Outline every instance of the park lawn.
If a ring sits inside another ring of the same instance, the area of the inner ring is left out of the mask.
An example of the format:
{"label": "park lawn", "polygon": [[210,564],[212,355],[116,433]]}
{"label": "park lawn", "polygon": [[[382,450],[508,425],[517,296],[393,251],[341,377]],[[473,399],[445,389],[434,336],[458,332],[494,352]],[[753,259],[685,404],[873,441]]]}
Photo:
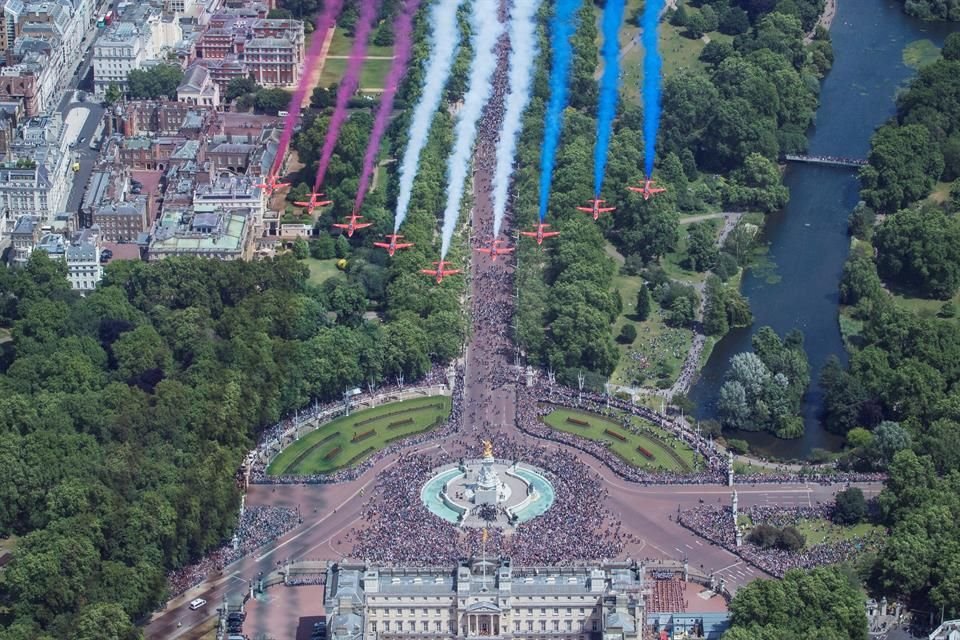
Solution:
{"label": "park lawn", "polygon": [[[361,69],[359,84],[359,89],[364,90],[373,89],[378,91],[382,90],[392,60],[378,60],[365,60]],[[319,82],[319,86],[327,87],[340,82],[345,72],[348,60],[344,59],[327,59]]]}
{"label": "park lawn", "polygon": [[[357,464],[397,439],[425,431],[435,426],[449,415],[451,408],[451,399],[447,396],[432,396],[391,403],[338,418],[305,435],[278,454],[268,467],[267,473],[273,475],[326,473],[351,465]],[[390,430],[389,424],[412,419],[410,423]],[[355,436],[373,431],[370,436],[358,441],[354,441]]]}
{"label": "park lawn", "polygon": [[[667,380],[671,383],[676,380],[693,340],[693,332],[689,329],[668,326],[665,321],[665,312],[653,301],[651,313],[645,321],[636,323],[638,336],[632,345],[621,346],[622,356],[610,379],[612,383],[627,386],[640,386],[655,387],[658,380]],[[638,362],[629,357],[629,347],[646,359],[647,366],[641,369]],[[664,372],[664,376],[657,376],[660,370]]]}
{"label": "park lawn", "polygon": [[[690,455],[686,458],[680,454],[680,450],[667,443],[662,443],[656,438],[631,433],[620,424],[599,415],[570,409],[556,409],[542,419],[551,428],[591,440],[607,443],[610,450],[627,463],[637,467],[673,471],[689,471],[692,467],[692,452],[688,451]],[[654,456],[654,460],[649,460],[638,451],[637,447],[642,447]],[[590,426],[582,426],[568,422],[569,418],[587,422]],[[607,429],[622,435],[627,439],[622,440],[605,433]],[[678,462],[670,453],[675,452],[683,462]]]}
{"label": "park lawn", "polygon": [[343,277],[343,272],[338,269],[336,265],[337,259],[320,260],[312,258],[307,258],[302,261],[306,263],[310,271],[309,282],[316,285],[320,285],[330,278],[339,277]]}
{"label": "park lawn", "polygon": [[0,328],[0,344],[10,341],[12,338],[10,329],[6,328]]}
{"label": "park lawn", "polygon": [[777,473],[777,469],[759,465],[752,465],[754,464],[735,460],[734,463],[734,473],[743,475],[752,474],[764,474],[768,475]]}
{"label": "park lawn", "polygon": [[[698,272],[687,269],[683,264],[687,256],[687,231],[684,227],[679,234],[679,239],[676,244],[673,251],[665,255],[660,261],[660,265],[668,276],[672,279],[687,284],[692,285],[705,282],[707,276],[706,272]],[[716,220],[709,219],[700,223],[711,226],[715,238],[719,232],[719,227]]]}
{"label": "park lawn", "polygon": [[851,526],[841,526],[824,519],[801,519],[796,528],[805,536],[807,548],[826,542],[833,543],[851,539],[857,536],[863,536],[882,529],[882,527],[868,523],[861,523]]}
{"label": "park lawn", "polygon": [[[353,45],[354,39],[346,35],[343,29],[337,28],[334,33],[328,53],[328,56],[348,56]],[[368,43],[366,56],[393,56],[393,46],[387,46],[381,47]]]}

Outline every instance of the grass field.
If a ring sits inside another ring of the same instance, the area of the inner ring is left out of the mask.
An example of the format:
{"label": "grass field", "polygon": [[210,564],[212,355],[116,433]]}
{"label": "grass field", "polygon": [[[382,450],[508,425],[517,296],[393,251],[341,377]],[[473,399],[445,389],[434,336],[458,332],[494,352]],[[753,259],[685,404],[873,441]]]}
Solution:
{"label": "grass field", "polygon": [[272,475],[325,473],[359,463],[394,440],[424,431],[434,426],[451,412],[451,399],[446,396],[434,396],[391,403],[336,419],[311,432],[282,451],[269,465],[267,472]]}
{"label": "grass field", "polygon": [[12,340],[10,329],[4,328],[0,328],[0,343],[8,342],[8,341]]}
{"label": "grass field", "polygon": [[[639,276],[628,276],[618,272],[614,277],[614,285],[620,295],[622,303],[622,312],[615,322],[613,335],[618,336],[622,326],[629,322],[636,326],[638,337],[631,345],[617,343],[621,356],[616,368],[610,378],[611,383],[627,386],[642,386],[655,387],[658,380],[675,381],[694,337],[691,330],[666,326],[664,313],[656,302],[652,300],[652,310],[647,319],[641,322],[636,319],[636,297],[643,279]],[[618,266],[624,263],[623,257],[609,244],[605,249]],[[630,356],[631,352],[638,354],[639,360]]]}
{"label": "grass field", "polygon": [[[353,38],[347,36],[342,28],[335,30],[328,54],[332,56],[348,56],[353,45]],[[368,44],[367,51],[367,56],[393,56],[393,46],[380,47],[372,44]]]}
{"label": "grass field", "polygon": [[307,264],[310,271],[309,281],[313,284],[320,285],[330,278],[337,277],[343,277],[344,274],[336,267],[337,259],[320,260],[312,258],[307,258],[302,261]]}
{"label": "grass field", "polygon": [[4,555],[6,553],[12,553],[16,548],[18,540],[17,536],[11,536],[7,538],[0,538],[0,555]]}
{"label": "grass field", "polygon": [[806,538],[806,548],[826,542],[831,543],[847,540],[856,536],[863,536],[882,529],[881,527],[867,523],[861,523],[851,526],[839,526],[825,519],[804,519],[796,526]]}
{"label": "grass field", "polygon": [[[618,456],[629,464],[643,468],[676,471],[686,471],[692,468],[693,452],[687,447],[665,432],[646,423],[644,425],[655,429],[658,437],[651,437],[630,432],[620,424],[595,414],[568,409],[557,409],[544,417],[545,423],[557,430],[577,435],[591,440],[609,443],[609,448]],[[637,448],[641,447],[652,455],[652,459],[644,456]],[[607,430],[623,436],[623,440],[609,434]],[[571,420],[587,423],[586,425],[570,422]],[[636,424],[642,422],[637,418],[633,418]]]}
{"label": "grass field", "polygon": [[[365,60],[361,69],[359,89],[382,89],[392,60],[374,59],[376,60]],[[346,59],[327,59],[319,81],[319,86],[327,87],[340,82],[348,64]]]}

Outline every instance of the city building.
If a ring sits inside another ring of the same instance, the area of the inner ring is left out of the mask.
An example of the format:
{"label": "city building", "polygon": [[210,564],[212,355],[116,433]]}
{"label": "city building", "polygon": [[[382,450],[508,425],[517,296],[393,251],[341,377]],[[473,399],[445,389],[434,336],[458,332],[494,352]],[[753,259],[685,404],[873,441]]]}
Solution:
{"label": "city building", "polygon": [[141,68],[146,57],[146,42],[149,38],[149,32],[145,30],[145,26],[138,26],[129,22],[120,22],[110,27],[97,38],[94,50],[93,60],[94,76],[94,95],[101,100],[110,86],[114,84],[122,90],[127,89],[127,77],[130,71]]}
{"label": "city building", "polygon": [[6,208],[13,220],[25,215],[37,217],[44,224],[52,223],[56,216],[64,211],[72,184],[69,153],[63,150],[63,128],[60,114],[55,112],[50,115],[28,119],[21,123],[0,167],[0,208]]}
{"label": "city building", "polygon": [[262,217],[265,209],[265,204],[262,190],[256,186],[257,180],[246,177],[225,174],[217,177],[207,184],[201,184],[197,186],[193,195],[193,205],[204,205],[229,209],[249,209],[258,218],[256,222]]}
{"label": "city building", "polygon": [[216,108],[220,106],[220,87],[212,78],[210,71],[202,65],[194,65],[185,72],[184,78],[177,90],[177,102]]}
{"label": "city building", "polygon": [[644,637],[644,568],[635,562],[608,562],[572,567],[513,567],[509,559],[490,560],[475,557],[454,567],[380,567],[354,563],[331,564],[327,572],[324,601],[329,640],[368,638],[380,640],[421,637],[443,638],[489,636],[520,639],[551,638],[562,640],[638,640]]}
{"label": "city building", "polygon": [[255,18],[225,12],[211,16],[208,28],[198,40],[196,51],[201,64],[209,69],[212,79],[224,90],[232,78],[251,77],[261,86],[272,87],[285,87],[294,86],[298,83],[304,55],[304,25],[300,20]]}
{"label": "city building", "polygon": [[0,101],[18,101],[23,104],[25,115],[34,116],[41,114],[53,104],[57,85],[64,68],[62,54],[57,47],[46,40],[19,36],[8,51],[8,58],[17,61],[12,64],[0,67]]}
{"label": "city building", "polygon": [[132,201],[126,202],[114,202],[103,205],[93,211],[92,221],[101,231],[103,242],[135,242],[140,235],[149,229],[149,216],[147,202],[147,197],[139,197]]}
{"label": "city building", "polygon": [[39,239],[40,227],[39,223],[31,216],[24,215],[18,218],[11,234],[11,263],[15,266],[21,266],[27,262],[35,247]]}
{"label": "city building", "polygon": [[99,228],[95,226],[94,227],[77,232],[66,245],[63,253],[67,268],[67,277],[72,289],[79,291],[89,291],[95,289],[102,278],[103,270],[100,260],[101,242]]}
{"label": "city building", "polygon": [[2,33],[0,33],[0,47],[5,52],[12,46],[20,30],[19,20],[25,9],[24,1],[20,0],[6,0],[3,4],[3,9],[2,13],[3,23]]}
{"label": "city building", "polygon": [[252,258],[254,241],[253,232],[254,211],[241,209],[228,209],[207,205],[198,205],[190,209],[165,208],[154,227],[147,250],[147,259],[152,262],[174,256],[191,256],[224,260],[248,260]]}

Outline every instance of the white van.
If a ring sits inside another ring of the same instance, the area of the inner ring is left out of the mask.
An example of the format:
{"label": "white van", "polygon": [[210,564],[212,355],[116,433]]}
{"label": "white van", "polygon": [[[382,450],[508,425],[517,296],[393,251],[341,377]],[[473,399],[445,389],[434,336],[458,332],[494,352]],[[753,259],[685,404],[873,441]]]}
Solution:
{"label": "white van", "polygon": [[201,598],[197,598],[190,602],[189,607],[192,610],[196,610],[206,605],[207,601]]}
{"label": "white van", "polygon": [[288,116],[288,111],[278,111],[277,113],[278,117],[284,117]]}

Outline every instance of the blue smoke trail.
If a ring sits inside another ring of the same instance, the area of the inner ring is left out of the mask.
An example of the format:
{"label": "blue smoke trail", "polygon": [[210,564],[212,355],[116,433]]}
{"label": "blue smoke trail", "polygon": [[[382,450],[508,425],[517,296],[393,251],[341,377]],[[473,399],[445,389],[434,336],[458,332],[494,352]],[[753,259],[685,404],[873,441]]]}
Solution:
{"label": "blue smoke trail", "polygon": [[549,81],[551,93],[546,111],[544,140],[541,161],[539,216],[541,222],[545,219],[549,199],[553,168],[563,120],[563,112],[567,103],[569,69],[571,64],[572,52],[571,38],[574,34],[576,28],[575,19],[576,13],[580,6],[580,0],[556,0],[555,13],[550,22],[550,32],[552,55],[552,63]]}
{"label": "blue smoke trail", "polygon": [[602,21],[603,44],[602,49],[604,68],[599,87],[599,100],[594,163],[595,174],[594,183],[594,196],[599,199],[607,162],[607,154],[618,97],[620,69],[619,60],[620,54],[618,36],[625,3],[625,0],[607,0],[604,10]]}
{"label": "blue smoke trail", "polygon": [[658,26],[664,0],[647,0],[641,20],[642,42],[645,52],[643,67],[644,139],[645,163],[645,177],[649,178],[652,174],[656,155],[656,142],[660,119],[661,79],[662,60],[658,48]]}

